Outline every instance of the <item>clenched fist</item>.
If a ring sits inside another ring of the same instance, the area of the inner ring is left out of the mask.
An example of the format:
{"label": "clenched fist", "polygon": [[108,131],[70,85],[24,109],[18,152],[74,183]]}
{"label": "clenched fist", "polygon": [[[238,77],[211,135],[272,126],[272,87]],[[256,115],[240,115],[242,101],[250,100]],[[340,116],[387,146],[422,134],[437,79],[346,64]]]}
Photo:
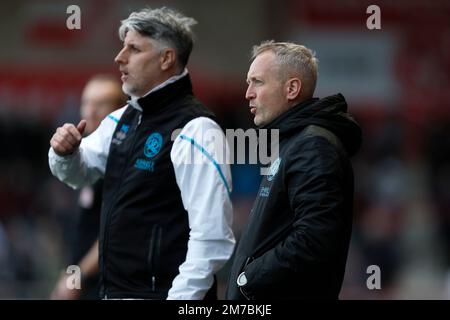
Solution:
{"label": "clenched fist", "polygon": [[51,146],[57,155],[61,156],[65,156],[70,154],[74,152],[79,146],[81,142],[82,138],[86,125],[86,120],[81,120],[77,126],[67,123],[57,129],[50,141]]}

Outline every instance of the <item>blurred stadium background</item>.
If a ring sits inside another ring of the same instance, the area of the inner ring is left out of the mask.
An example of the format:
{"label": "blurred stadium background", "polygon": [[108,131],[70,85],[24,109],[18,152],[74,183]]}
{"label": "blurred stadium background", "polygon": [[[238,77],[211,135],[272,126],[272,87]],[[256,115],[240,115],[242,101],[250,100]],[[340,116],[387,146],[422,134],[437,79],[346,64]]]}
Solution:
{"label": "blurred stadium background", "polygon": [[[67,266],[68,246],[73,230],[77,194],[51,176],[47,163],[48,142],[55,128],[65,122],[77,122],[80,92],[85,82],[91,75],[102,72],[118,73],[113,59],[121,46],[117,33],[119,21],[143,6],[171,6],[197,19],[199,23],[195,28],[197,40],[189,67],[197,95],[217,114],[225,128],[251,128],[252,122],[244,97],[250,47],[263,40],[296,41],[315,50],[320,61],[317,97],[341,92],[347,98],[351,111],[362,126],[364,134],[363,148],[353,162],[356,176],[354,230],[341,299],[450,299],[450,2],[442,0],[384,1],[273,0],[183,1],[127,1],[109,0],[87,1],[14,0],[0,2],[0,140],[0,299],[47,299],[60,271]],[[233,165],[235,220],[234,228],[238,236],[247,219],[259,182],[258,168],[250,165]],[[75,3],[81,7],[81,30],[66,30],[66,7]],[[382,30],[366,29],[366,9],[372,3],[381,7]],[[367,267],[374,264],[381,268],[381,290],[367,290]],[[222,297],[227,273],[227,268],[220,273],[220,293]]]}

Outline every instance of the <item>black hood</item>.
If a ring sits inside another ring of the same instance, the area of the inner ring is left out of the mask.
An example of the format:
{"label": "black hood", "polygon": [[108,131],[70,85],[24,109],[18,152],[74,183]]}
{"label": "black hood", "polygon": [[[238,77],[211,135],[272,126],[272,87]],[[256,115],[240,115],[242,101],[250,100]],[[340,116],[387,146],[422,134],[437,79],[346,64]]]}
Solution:
{"label": "black hood", "polygon": [[322,99],[313,98],[300,103],[278,117],[262,128],[265,129],[280,129],[280,140],[302,130],[309,125],[316,125],[326,129],[334,133],[340,139],[350,157],[354,155],[360,147],[362,139],[362,135],[360,127],[347,111],[347,104],[343,95],[339,93],[338,94],[326,97]]}

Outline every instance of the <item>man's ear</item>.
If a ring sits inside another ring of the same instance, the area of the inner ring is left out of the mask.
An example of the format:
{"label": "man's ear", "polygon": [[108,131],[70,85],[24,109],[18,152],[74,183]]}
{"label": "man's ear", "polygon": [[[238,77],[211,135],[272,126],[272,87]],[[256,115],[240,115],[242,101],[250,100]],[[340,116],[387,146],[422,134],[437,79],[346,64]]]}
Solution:
{"label": "man's ear", "polygon": [[290,78],[286,83],[286,98],[291,101],[297,99],[300,95],[302,84],[301,85],[301,80],[298,78]]}
{"label": "man's ear", "polygon": [[164,49],[161,55],[160,62],[161,60],[161,68],[164,72],[165,71],[171,68],[175,65],[176,61],[176,54],[174,50],[170,48],[166,48],[168,49]]}

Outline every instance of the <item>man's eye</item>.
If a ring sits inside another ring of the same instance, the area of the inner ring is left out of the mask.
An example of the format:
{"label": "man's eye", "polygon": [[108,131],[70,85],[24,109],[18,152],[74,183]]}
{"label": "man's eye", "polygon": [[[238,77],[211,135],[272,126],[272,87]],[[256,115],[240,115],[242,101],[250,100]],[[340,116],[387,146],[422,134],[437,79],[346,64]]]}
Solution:
{"label": "man's eye", "polygon": [[258,85],[263,84],[263,81],[259,79],[251,78],[253,79],[250,79],[246,80],[247,84],[248,86],[249,84],[249,86],[253,84],[254,85]]}

